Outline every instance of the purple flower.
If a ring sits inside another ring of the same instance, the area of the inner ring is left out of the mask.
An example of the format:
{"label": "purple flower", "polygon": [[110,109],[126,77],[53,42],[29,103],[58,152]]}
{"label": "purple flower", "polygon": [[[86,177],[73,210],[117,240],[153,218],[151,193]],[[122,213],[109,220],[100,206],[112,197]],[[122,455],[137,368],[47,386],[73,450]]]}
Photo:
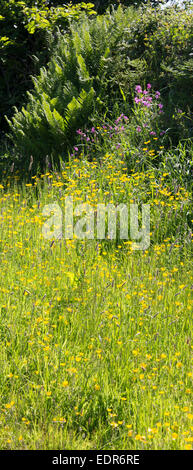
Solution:
{"label": "purple flower", "polygon": [[140,85],[137,85],[135,88],[136,92],[140,94],[141,92],[142,94],[142,89]]}
{"label": "purple flower", "polygon": [[78,147],[74,147],[74,149],[77,153],[79,149],[78,148]]}
{"label": "purple flower", "polygon": [[160,96],[160,92],[158,91],[156,91],[155,97],[157,100]]}
{"label": "purple flower", "polygon": [[147,101],[143,100],[142,103],[145,107],[150,107],[150,103]]}
{"label": "purple flower", "polygon": [[137,126],[136,130],[138,131],[136,132],[141,132],[141,130],[142,130],[140,126]]}
{"label": "purple flower", "polygon": [[83,135],[83,131],[82,133],[81,129],[79,129],[75,132],[78,133],[76,134]]}
{"label": "purple flower", "polygon": [[156,135],[156,132],[152,131],[151,130],[150,135]]}
{"label": "purple flower", "polygon": [[120,122],[124,116],[123,112],[117,119],[115,122],[115,124],[119,124],[117,123]]}
{"label": "purple flower", "polygon": [[95,133],[96,131],[94,127],[92,127],[91,132],[91,133]]}
{"label": "purple flower", "polygon": [[140,99],[136,97],[135,96],[134,100],[136,104],[140,103],[141,101],[141,99]]}
{"label": "purple flower", "polygon": [[148,90],[151,89],[151,84],[149,83],[148,82],[147,87]]}
{"label": "purple flower", "polygon": [[163,104],[161,103],[159,103],[158,106],[160,109],[163,109]]}
{"label": "purple flower", "polygon": [[167,132],[165,131],[161,131],[160,134],[160,136],[162,136]]}

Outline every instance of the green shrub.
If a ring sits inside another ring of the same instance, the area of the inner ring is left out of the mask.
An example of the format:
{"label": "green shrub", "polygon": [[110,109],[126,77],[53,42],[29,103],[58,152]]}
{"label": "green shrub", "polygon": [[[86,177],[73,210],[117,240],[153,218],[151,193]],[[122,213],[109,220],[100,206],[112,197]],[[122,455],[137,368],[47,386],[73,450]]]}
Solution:
{"label": "green shrub", "polygon": [[[28,94],[28,105],[19,112],[17,109],[10,125],[12,132],[12,138],[17,149],[22,154],[24,159],[32,155],[35,160],[44,162],[47,154],[55,156],[59,153],[66,153],[78,127],[85,124],[94,111],[102,109],[107,111],[118,93],[121,98],[120,84],[113,81],[113,64],[117,46],[129,19],[134,19],[135,15],[133,11],[129,9],[125,15],[121,8],[115,14],[95,18],[91,21],[85,16],[80,24],[73,23],[70,27],[70,35],[58,34],[58,43],[47,69],[43,67],[39,76],[34,81],[34,91]],[[132,67],[133,82],[139,75],[140,61],[131,61],[130,67],[125,75],[125,81],[128,81],[129,71]]]}
{"label": "green shrub", "polygon": [[59,154],[65,157],[71,144],[75,143],[76,129],[87,124],[89,118],[93,120],[96,113],[110,117],[117,116],[118,112],[128,112],[132,104],[132,95],[134,86],[139,82],[143,85],[148,82],[152,83],[153,87],[162,91],[163,100],[165,105],[164,128],[169,128],[172,141],[177,145],[179,138],[189,138],[192,134],[192,93],[193,83],[192,74],[193,18],[189,11],[171,8],[165,10],[155,9],[151,6],[137,10],[133,7],[125,9],[120,6],[117,10],[89,19],[85,16],[78,22],[71,22],[68,35],[58,32],[56,46],[47,69],[42,67],[40,75],[33,80],[35,89],[28,95],[28,103],[26,108],[16,112],[10,124],[12,132],[12,139],[21,159],[29,159],[31,154],[36,162],[44,163],[46,155],[55,157]]}

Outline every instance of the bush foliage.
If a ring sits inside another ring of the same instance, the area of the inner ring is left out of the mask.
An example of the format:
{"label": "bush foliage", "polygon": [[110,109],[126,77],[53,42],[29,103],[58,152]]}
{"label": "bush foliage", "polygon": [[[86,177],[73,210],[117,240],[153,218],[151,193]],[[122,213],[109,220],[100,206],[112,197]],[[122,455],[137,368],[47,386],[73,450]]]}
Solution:
{"label": "bush foliage", "polygon": [[[165,115],[165,128],[169,127],[173,142],[177,143],[180,136],[188,139],[192,134],[192,93],[193,85],[192,72],[193,18],[189,11],[172,8],[161,10],[156,10],[151,6],[137,10],[133,7],[125,9],[121,6],[116,10],[90,19],[85,14],[78,23],[73,20],[69,25],[69,32],[65,34],[58,30],[56,47],[52,51],[52,55],[48,66],[41,69],[39,76],[33,79],[34,89],[28,96],[28,104],[21,111],[15,110],[15,114],[10,124],[14,144],[21,157],[25,154],[28,158],[32,155],[34,159],[43,162],[46,155],[66,155],[71,143],[75,141],[76,130],[79,126],[83,125],[98,112],[107,115],[113,115],[121,107],[126,111],[131,104],[132,92],[134,86],[139,80],[143,83],[151,82],[154,86],[162,91],[167,108]],[[181,113],[175,113],[179,108]]]}

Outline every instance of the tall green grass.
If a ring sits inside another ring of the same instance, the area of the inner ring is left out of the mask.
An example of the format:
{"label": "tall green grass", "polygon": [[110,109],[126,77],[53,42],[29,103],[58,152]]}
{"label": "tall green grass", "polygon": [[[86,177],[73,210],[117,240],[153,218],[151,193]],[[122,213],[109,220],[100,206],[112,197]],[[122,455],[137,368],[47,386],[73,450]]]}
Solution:
{"label": "tall green grass", "polygon": [[[0,417],[0,449],[191,449],[193,440],[192,383],[192,316],[193,304],[192,291],[193,281],[192,258],[192,196],[189,186],[175,181],[177,173],[169,174],[166,162],[167,152],[162,148],[160,167],[146,162],[142,147],[143,164],[134,162],[128,167],[128,155],[124,150],[128,137],[122,138],[121,146],[117,145],[117,135],[110,141],[103,128],[97,130],[101,136],[101,148],[98,140],[93,146],[92,162],[90,156],[90,148],[80,140],[77,154],[69,158],[62,170],[33,175],[30,183],[19,182],[19,176],[13,174],[0,188],[0,256],[1,260],[0,283],[0,337],[1,351],[0,384],[1,394]],[[139,252],[132,249],[131,240],[86,240],[45,239],[41,232],[46,219],[42,214],[44,206],[51,203],[58,203],[64,213],[65,198],[68,194],[72,196],[75,204],[86,201],[95,209],[98,202],[113,203],[149,202],[151,209],[151,244],[147,250]]]}

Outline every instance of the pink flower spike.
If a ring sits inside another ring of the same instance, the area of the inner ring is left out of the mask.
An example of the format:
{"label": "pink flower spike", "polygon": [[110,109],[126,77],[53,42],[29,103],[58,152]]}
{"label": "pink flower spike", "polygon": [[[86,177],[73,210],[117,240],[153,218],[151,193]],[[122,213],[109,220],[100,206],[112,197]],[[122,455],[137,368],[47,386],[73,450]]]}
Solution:
{"label": "pink flower spike", "polygon": [[148,82],[147,87],[148,90],[151,89],[151,84],[149,83]]}
{"label": "pink flower spike", "polygon": [[136,92],[138,93],[142,93],[142,89],[140,85],[137,85],[135,88]]}

